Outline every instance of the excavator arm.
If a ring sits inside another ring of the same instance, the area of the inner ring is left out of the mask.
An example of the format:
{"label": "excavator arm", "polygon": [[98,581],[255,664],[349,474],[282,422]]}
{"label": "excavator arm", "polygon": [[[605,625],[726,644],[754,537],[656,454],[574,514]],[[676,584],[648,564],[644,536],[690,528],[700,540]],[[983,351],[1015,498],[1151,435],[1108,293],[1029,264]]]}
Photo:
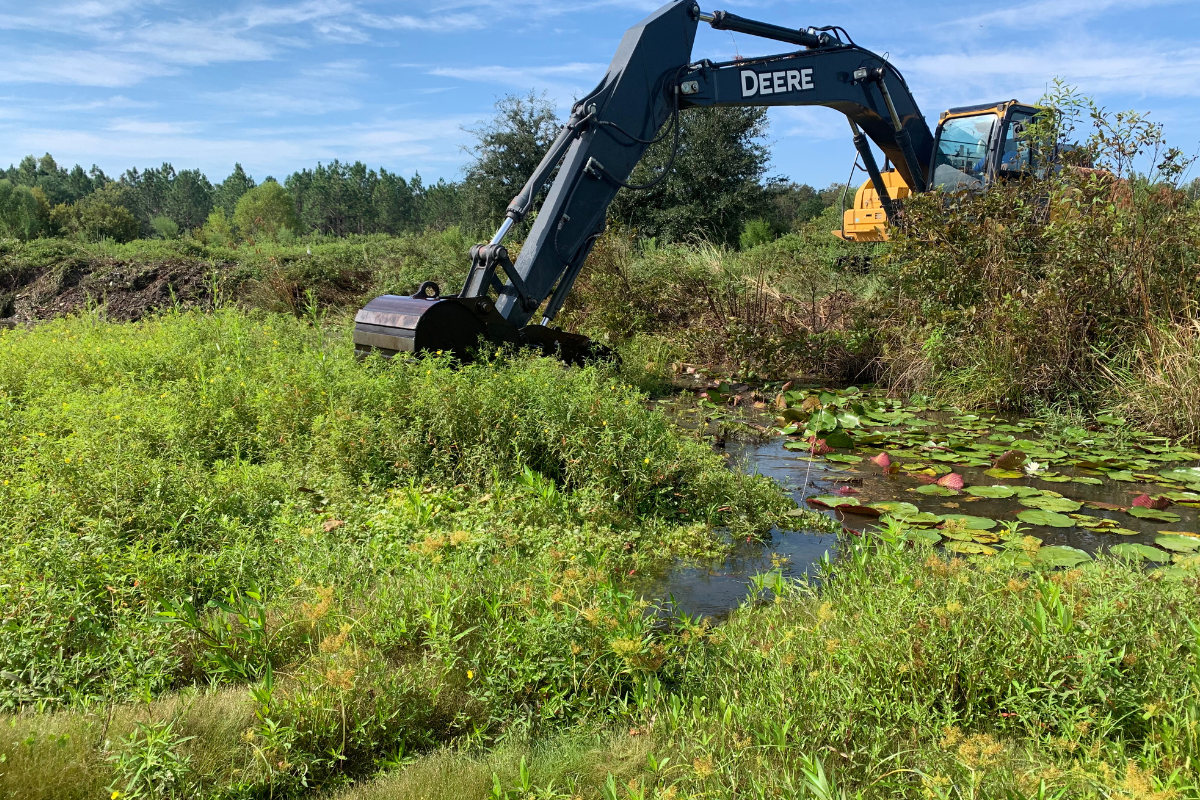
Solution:
{"label": "excavator arm", "polygon": [[[849,119],[856,145],[886,210],[891,211],[887,193],[867,140],[873,141],[895,165],[911,188],[924,190],[934,140],[901,74],[883,58],[826,29],[793,30],[720,12],[704,14],[694,0],[675,0],[627,31],[600,85],[573,105],[569,118],[531,177],[507,208],[505,221],[489,243],[472,248],[472,268],[459,295],[442,297],[436,285],[426,284],[412,297],[385,295],[370,302],[356,317],[355,342],[359,353],[440,350],[466,357],[480,341],[532,345],[575,362],[598,354],[586,338],[547,327],[561,308],[592,247],[604,229],[607,209],[620,188],[645,189],[668,177],[671,165],[643,187],[628,184],[630,174],[649,146],[664,137],[678,146],[679,114],[689,107],[819,105],[838,109]],[[703,21],[720,28],[797,44],[803,49],[779,55],[720,63],[690,61],[697,26]],[[515,263],[502,243],[509,230],[531,214],[534,198],[549,182],[549,191]],[[541,308],[541,324],[527,324]]]}

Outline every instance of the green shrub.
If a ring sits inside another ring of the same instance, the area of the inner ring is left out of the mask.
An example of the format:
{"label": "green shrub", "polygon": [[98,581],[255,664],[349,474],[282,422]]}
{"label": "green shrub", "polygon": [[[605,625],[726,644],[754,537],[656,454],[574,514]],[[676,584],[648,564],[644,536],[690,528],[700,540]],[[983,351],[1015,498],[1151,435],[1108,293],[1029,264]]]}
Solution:
{"label": "green shrub", "polygon": [[22,185],[15,185],[6,179],[0,179],[0,235],[26,240],[35,238],[44,231],[46,220],[43,212],[44,198],[40,204],[34,190]]}
{"label": "green shrub", "polygon": [[275,181],[266,181],[260,185],[250,189],[238,200],[235,208],[233,221],[242,238],[259,237],[273,238],[286,229],[296,232],[301,227],[296,215],[294,201],[286,189]]}
{"label": "green shrub", "polygon": [[757,218],[746,221],[741,233],[739,242],[742,250],[748,250],[752,248],[772,241],[776,238],[775,233],[767,220]]}
{"label": "green shrub", "polygon": [[156,216],[151,218],[150,223],[150,227],[154,232],[155,236],[160,239],[169,240],[178,238],[180,230],[179,225],[173,220],[165,216]]}
{"label": "green shrub", "polygon": [[97,242],[108,240],[116,242],[128,242],[138,238],[140,227],[136,219],[124,204],[128,197],[128,192],[118,184],[110,184],[72,204],[61,204],[55,207],[51,214],[51,222],[58,230],[84,241]]}

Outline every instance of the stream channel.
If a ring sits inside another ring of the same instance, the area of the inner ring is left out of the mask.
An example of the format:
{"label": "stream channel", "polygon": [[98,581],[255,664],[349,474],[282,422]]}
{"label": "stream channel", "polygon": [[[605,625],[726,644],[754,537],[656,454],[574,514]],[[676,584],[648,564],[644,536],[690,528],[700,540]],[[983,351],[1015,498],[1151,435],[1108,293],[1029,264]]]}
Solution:
{"label": "stream channel", "polygon": [[[726,447],[731,468],[768,476],[785,488],[799,507],[819,510],[855,532],[879,523],[879,519],[811,505],[806,500],[849,490],[864,503],[905,502],[931,514],[966,514],[993,519],[1000,523],[1017,522],[1017,513],[1030,510],[1010,498],[985,498],[962,493],[951,496],[928,495],[915,491],[929,481],[902,471],[891,474],[866,460],[849,467],[786,448],[788,438],[775,436],[757,441],[729,441]],[[752,587],[751,577],[778,569],[790,580],[815,575],[822,558],[836,559],[837,534],[805,530],[775,530],[761,540],[737,541],[724,559],[706,563],[682,559],[641,587],[646,595],[673,602],[676,611],[720,620],[744,601]],[[967,487],[1000,485],[1048,490],[1085,505],[1088,516],[1115,521],[1121,534],[1079,526],[1064,528],[1022,524],[1020,533],[1037,537],[1044,546],[1066,546],[1094,555],[1116,545],[1131,543],[1153,547],[1163,534],[1200,531],[1198,507],[1171,504],[1170,511],[1180,519],[1168,522],[1131,517],[1126,511],[1137,495],[1162,493],[1165,489],[1147,480],[1117,481],[1095,470],[1068,466],[1059,467],[1054,483],[1035,476],[999,480],[984,474],[986,467],[955,466],[953,470],[962,475]],[[1172,554],[1155,547],[1163,556],[1159,563],[1148,562],[1149,569],[1166,563]],[[1062,476],[1100,482],[1062,482]],[[1122,508],[1096,508],[1096,503]]]}

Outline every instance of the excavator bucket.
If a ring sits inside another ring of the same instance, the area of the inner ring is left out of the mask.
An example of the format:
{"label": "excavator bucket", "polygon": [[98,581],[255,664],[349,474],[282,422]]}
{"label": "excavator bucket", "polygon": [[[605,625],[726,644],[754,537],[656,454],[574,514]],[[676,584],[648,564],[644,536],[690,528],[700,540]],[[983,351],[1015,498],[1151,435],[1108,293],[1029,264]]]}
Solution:
{"label": "excavator bucket", "polygon": [[356,354],[362,358],[376,351],[388,359],[399,353],[449,353],[463,361],[470,361],[481,347],[532,347],[549,356],[554,356],[573,364],[616,359],[615,352],[583,336],[540,325],[528,325],[518,329],[506,321],[488,298],[441,297],[435,285],[426,283],[414,296],[383,295],[372,300],[356,314],[354,336]]}

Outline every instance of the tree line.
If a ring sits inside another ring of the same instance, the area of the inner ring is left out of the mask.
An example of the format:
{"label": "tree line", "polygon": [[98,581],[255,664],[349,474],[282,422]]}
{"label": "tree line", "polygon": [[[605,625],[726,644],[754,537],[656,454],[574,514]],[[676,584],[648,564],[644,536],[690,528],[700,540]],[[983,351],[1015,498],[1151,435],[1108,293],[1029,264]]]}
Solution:
{"label": "tree line", "polygon": [[[410,179],[384,169],[336,160],[292,173],[282,183],[269,176],[258,182],[238,164],[222,182],[214,183],[198,169],[178,170],[168,163],[111,177],[98,167],[60,166],[48,152],[39,159],[31,155],[0,173],[0,235],[24,239],[62,235],[86,240],[197,237],[209,242],[231,242],[256,236],[399,234],[457,226],[482,236],[501,221],[507,204],[531,174],[562,124],[544,97],[508,96],[497,103],[494,118],[474,129],[469,163],[461,180],[425,183],[419,174]],[[679,147],[670,178],[646,193],[622,190],[610,211],[610,221],[667,242],[700,238],[734,245],[750,228],[776,235],[820,214],[840,196],[840,186],[818,191],[810,186],[767,177],[768,153],[763,141],[767,126],[764,108],[695,109],[680,115]],[[668,165],[673,135],[650,148],[630,182],[645,182]]]}

